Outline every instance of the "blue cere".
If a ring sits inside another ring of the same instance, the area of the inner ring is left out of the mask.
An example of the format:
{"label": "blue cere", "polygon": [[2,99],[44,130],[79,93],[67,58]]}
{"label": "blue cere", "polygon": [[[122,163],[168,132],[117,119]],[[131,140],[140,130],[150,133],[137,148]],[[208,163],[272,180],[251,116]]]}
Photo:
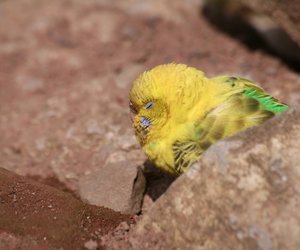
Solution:
{"label": "blue cere", "polygon": [[151,126],[151,122],[145,117],[144,116],[140,117],[140,122],[142,127],[145,128],[149,128],[147,127]]}

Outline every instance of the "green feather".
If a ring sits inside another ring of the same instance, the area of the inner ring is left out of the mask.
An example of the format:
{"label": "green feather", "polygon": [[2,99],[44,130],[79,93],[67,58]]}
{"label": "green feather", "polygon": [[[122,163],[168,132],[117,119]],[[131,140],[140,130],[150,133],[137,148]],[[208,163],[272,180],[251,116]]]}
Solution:
{"label": "green feather", "polygon": [[278,102],[275,98],[263,92],[259,91],[256,89],[251,88],[244,91],[243,94],[256,100],[260,102],[264,109],[270,111],[274,113],[280,113],[285,111],[288,110],[288,106]]}

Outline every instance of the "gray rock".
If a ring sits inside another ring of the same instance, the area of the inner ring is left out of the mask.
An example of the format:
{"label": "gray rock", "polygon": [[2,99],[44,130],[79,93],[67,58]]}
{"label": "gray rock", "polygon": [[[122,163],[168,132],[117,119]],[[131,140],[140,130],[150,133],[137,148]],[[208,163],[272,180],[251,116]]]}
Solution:
{"label": "gray rock", "polygon": [[94,205],[106,207],[124,213],[135,214],[140,211],[146,182],[141,168],[127,162],[119,162],[108,164],[102,168],[86,176],[81,177],[79,181],[79,193],[82,200]]}
{"label": "gray rock", "polygon": [[138,224],[130,238],[131,248],[136,249],[258,249],[268,250],[275,249],[300,249],[300,215],[299,211],[300,199],[300,109],[297,108],[270,120],[260,127],[253,128],[232,138],[222,141],[209,148],[200,162],[175,181],[164,195],[157,202]]}

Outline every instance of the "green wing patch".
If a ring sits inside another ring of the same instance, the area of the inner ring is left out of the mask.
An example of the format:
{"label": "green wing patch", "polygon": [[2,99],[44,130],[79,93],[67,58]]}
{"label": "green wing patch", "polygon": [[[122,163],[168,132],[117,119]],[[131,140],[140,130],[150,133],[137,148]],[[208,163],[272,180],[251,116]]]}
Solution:
{"label": "green wing patch", "polygon": [[252,88],[251,88],[244,91],[243,94],[260,102],[260,103],[263,107],[265,110],[270,111],[276,113],[280,113],[285,111],[288,110],[288,106],[284,104],[278,102],[278,100],[271,96],[265,93]]}
{"label": "green wing patch", "polygon": [[258,86],[250,80],[240,77],[234,77],[222,76],[222,77],[218,79],[221,80],[226,83],[231,85],[231,87],[236,88],[244,89],[242,93],[248,97],[252,98],[258,101],[262,106],[265,110],[275,113],[280,113],[285,111],[289,108],[286,104],[281,103],[275,98],[267,94],[262,88]]}

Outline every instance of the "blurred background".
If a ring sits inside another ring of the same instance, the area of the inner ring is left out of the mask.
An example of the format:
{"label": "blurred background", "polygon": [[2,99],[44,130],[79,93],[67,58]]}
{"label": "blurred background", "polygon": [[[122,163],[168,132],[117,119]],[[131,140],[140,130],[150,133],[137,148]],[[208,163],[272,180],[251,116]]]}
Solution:
{"label": "blurred background", "polygon": [[49,180],[53,177],[77,193],[79,177],[89,174],[107,164],[125,160],[141,164],[146,160],[136,141],[131,128],[128,106],[128,91],[132,81],[139,73],[156,65],[170,62],[185,63],[203,70],[209,77],[223,73],[248,77],[261,85],[273,95],[292,106],[300,101],[299,54],[300,34],[300,1],[290,1],[286,4],[278,0],[249,1],[195,0],[182,1],[178,0],[51,0],[1,0],[0,8],[0,166],[20,174]]}

